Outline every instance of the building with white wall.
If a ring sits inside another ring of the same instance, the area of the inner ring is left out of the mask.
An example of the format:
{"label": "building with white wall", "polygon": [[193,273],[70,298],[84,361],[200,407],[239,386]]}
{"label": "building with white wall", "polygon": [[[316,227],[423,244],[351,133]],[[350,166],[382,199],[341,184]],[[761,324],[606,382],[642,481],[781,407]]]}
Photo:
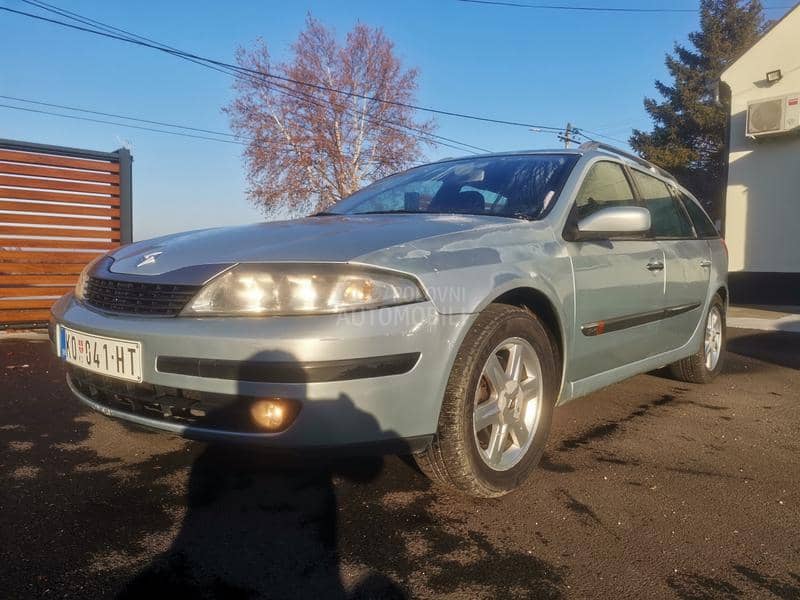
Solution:
{"label": "building with white wall", "polygon": [[800,305],[800,4],[768,31],[748,50],[722,73],[721,80],[730,94],[729,168],[724,218],[724,235],[729,249],[731,296],[736,303],[771,303]]}

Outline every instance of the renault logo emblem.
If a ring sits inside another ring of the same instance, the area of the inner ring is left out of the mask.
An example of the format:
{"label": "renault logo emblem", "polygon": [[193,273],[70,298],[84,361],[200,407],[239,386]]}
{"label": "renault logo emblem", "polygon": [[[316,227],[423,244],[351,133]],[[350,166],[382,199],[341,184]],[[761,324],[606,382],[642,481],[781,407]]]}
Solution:
{"label": "renault logo emblem", "polygon": [[161,251],[155,251],[157,252],[152,252],[144,254],[141,258],[141,260],[136,266],[138,268],[155,263],[159,255],[164,253]]}

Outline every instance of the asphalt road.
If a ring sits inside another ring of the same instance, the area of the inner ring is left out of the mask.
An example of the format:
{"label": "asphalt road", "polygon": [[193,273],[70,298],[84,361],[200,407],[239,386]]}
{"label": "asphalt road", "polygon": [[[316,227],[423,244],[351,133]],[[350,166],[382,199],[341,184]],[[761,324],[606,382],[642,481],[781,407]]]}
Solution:
{"label": "asphalt road", "polygon": [[460,598],[800,598],[800,335],[734,331],[725,374],[710,386],[687,385],[659,375],[643,375],[558,409],[549,447],[541,467],[521,491],[496,501],[472,501],[433,487],[414,468],[399,458],[289,463],[247,448],[220,448],[137,430],[84,410],[67,394],[61,367],[45,342],[0,341],[0,593],[5,598],[58,597],[162,597],[388,598],[413,597]]}

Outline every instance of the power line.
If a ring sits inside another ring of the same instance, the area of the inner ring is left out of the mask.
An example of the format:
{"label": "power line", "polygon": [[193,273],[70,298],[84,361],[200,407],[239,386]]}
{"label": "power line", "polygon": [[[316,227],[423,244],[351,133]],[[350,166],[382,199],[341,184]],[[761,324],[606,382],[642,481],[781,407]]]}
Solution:
{"label": "power line", "polygon": [[[231,133],[178,124],[135,117],[60,104],[5,95],[0,95],[0,99],[4,99],[9,100],[54,108],[127,120],[155,125],[159,125],[173,128],[186,130],[233,138],[239,140],[244,140],[260,144],[264,142],[258,142],[253,138],[242,137]],[[463,151],[462,148],[447,144],[443,142],[434,142],[457,150]],[[171,133],[157,129],[145,128],[138,128],[145,130],[163,133]],[[129,126],[123,123],[118,123],[96,120],[96,122],[106,123],[124,126]],[[312,130],[312,127],[306,126],[305,130]],[[210,139],[203,136],[197,136],[201,139]],[[70,117],[69,115],[59,115],[61,116]]]}
{"label": "power line", "polygon": [[[464,3],[528,9],[549,10],[555,10],[579,12],[599,12],[645,14],[670,13],[699,13],[701,9],[693,8],[653,8],[631,7],[613,7],[543,4],[537,4],[499,0],[455,0]],[[794,8],[792,6],[774,6],[770,7],[763,7],[764,10],[773,10]]]}
{"label": "power line", "polygon": [[352,97],[397,106],[444,116],[448,116],[489,123],[554,130],[561,130],[556,127],[502,119],[421,106],[398,101],[389,100],[356,92],[338,89],[328,86],[306,82],[271,73],[266,73],[183,51],[172,50],[152,43],[86,27],[81,26],[51,18],[1,6],[0,10],[76,30],[160,51],[169,54],[199,60],[217,66],[248,72],[261,77],[277,80],[318,90],[341,94],[347,97]]}
{"label": "power line", "polygon": [[230,137],[236,137],[235,135],[228,132],[219,131],[184,125],[123,115],[59,104],[5,95],[0,95],[0,99],[8,100],[73,111],[139,122],[154,125],[158,125],[221,136]]}
{"label": "power line", "polygon": [[[413,126],[389,120],[385,120],[364,116],[365,122],[385,127],[400,132],[404,129],[416,133],[415,137],[426,142],[447,147],[461,151],[466,150],[474,154],[474,150],[486,153],[492,152],[490,150],[451,138],[423,130]],[[290,88],[282,84],[274,83],[270,84],[277,92],[297,99],[306,100],[315,105],[324,108],[330,108],[325,102],[325,100],[311,94]],[[234,77],[240,79],[244,76],[254,80],[254,75],[247,74],[229,73]],[[361,118],[361,116],[344,107],[343,112],[356,118]],[[463,147],[458,147],[451,144],[457,144]]]}
{"label": "power line", "polygon": [[[271,78],[330,92],[421,110],[510,125],[526,126],[547,133],[559,135],[564,129],[549,126],[529,125],[524,123],[494,119],[395,102],[320,85],[312,84],[206,58],[177,49],[152,39],[121,29],[38,0],[22,0],[27,3],[85,24],[105,28],[105,32],[78,26],[53,19],[4,7],[0,9],[9,12],[60,25],[65,27],[154,49],[223,73],[236,78]],[[236,137],[229,133],[128,116],[6,96],[0,97],[47,106],[117,118],[231,137]],[[490,152],[485,149],[409,126],[388,121],[381,123],[416,131],[421,140],[462,151],[464,149],[445,142],[450,142],[482,152]],[[276,91],[298,98],[298,94],[320,107],[325,101],[313,95],[273,82]],[[591,140],[586,132],[619,143],[625,142],[607,135],[578,128],[572,128],[573,133]],[[185,134],[186,136],[217,141],[231,141]],[[134,127],[164,133],[175,133],[151,128]],[[29,110],[29,112],[42,112],[70,118],[78,118],[73,116]],[[125,37],[109,32],[114,30],[131,37]],[[376,122],[371,117],[364,117],[367,121]],[[125,126],[125,124],[105,122],[111,124]]]}
{"label": "power line", "polygon": [[40,0],[21,0],[25,3],[72,19],[87,25],[91,25],[110,32],[116,32],[140,39],[140,40],[163,46],[172,50],[178,51],[177,48],[171,47],[158,41],[132,32],[91,18]]}
{"label": "power line", "polygon": [[[52,111],[9,105],[0,103],[0,108],[8,109],[69,119],[117,126],[176,136],[237,145],[247,145],[246,142],[233,139],[224,139],[156,128],[129,124],[106,120],[67,114]],[[256,145],[265,147],[276,146],[292,146],[287,142],[261,142],[255,141]],[[372,164],[385,164],[384,162],[375,160],[366,160],[365,162]],[[415,166],[423,163],[415,162]],[[166,124],[169,126],[177,127],[177,126]]]}
{"label": "power line", "polygon": [[[243,140],[263,145],[265,142],[259,142],[253,138],[241,137],[231,133],[178,124],[135,117],[60,104],[11,96],[0,95],[0,99],[9,100],[53,108],[103,116],[149,124],[162,126],[233,138],[237,140]],[[144,130],[162,133],[170,133],[170,132],[152,128],[139,128]],[[126,126],[126,124],[99,120],[94,120],[98,122]],[[71,116],[53,113],[43,113],[59,116],[69,117]],[[463,151],[463,149],[455,146],[449,146],[450,148]],[[204,136],[198,136],[199,139],[210,139]],[[446,146],[447,144],[440,142],[436,142]],[[314,129],[309,126],[307,130]],[[230,140],[217,140],[221,142]]]}
{"label": "power line", "polygon": [[[21,0],[28,4],[87,25],[95,26],[110,32],[117,32],[158,46],[174,56],[239,79],[243,77],[254,78],[252,74],[239,72],[240,67],[232,65],[224,68],[214,65],[186,56],[178,49],[153,39],[122,29],[39,0]],[[365,121],[382,126],[393,125],[396,132],[401,130],[396,128],[405,129],[420,134],[415,137],[425,142],[444,146],[461,151],[466,151],[476,150],[482,152],[490,152],[490,150],[404,124],[388,120],[375,119],[370,117]],[[298,98],[293,92],[300,94],[310,99],[319,100],[317,97],[274,83],[276,90],[280,93],[291,97]],[[352,111],[344,110],[348,114],[353,115]],[[319,106],[326,108],[323,104],[315,103]],[[450,145],[457,144],[463,148]]]}
{"label": "power line", "polygon": [[242,138],[230,133],[177,124],[161,121],[157,121],[135,117],[64,105],[10,96],[0,95],[0,99],[3,99],[84,113],[110,117],[192,131],[207,133],[214,135],[228,137],[234,139],[220,139],[213,137],[186,134],[179,132],[150,127],[139,126],[100,119],[96,119],[42,110],[38,110],[10,105],[0,104],[0,107],[29,112],[104,124],[114,125],[148,131],[219,142],[246,145],[246,142],[251,142],[261,146],[287,146],[288,142],[260,142],[253,138]]}
{"label": "power line", "polygon": [[[381,119],[358,114],[347,108],[342,108],[342,112],[355,118],[363,118],[365,122],[381,126],[400,133],[413,132],[412,136],[426,143],[443,146],[460,151],[466,151],[474,154],[478,151],[489,154],[490,150],[431,132],[409,125],[390,120]],[[273,82],[268,84],[277,92],[286,96],[310,103],[326,110],[332,107],[329,102],[312,94],[291,88],[282,84]],[[244,73],[225,71],[229,75],[237,79],[247,79],[262,82],[250,73]],[[213,68],[212,66],[198,63],[202,66]]]}
{"label": "power line", "polygon": [[456,0],[465,3],[518,8],[549,10],[561,10],[581,12],[614,12],[637,13],[656,13],[660,12],[669,13],[692,13],[697,12],[697,9],[677,9],[673,8],[661,9],[630,8],[616,7],[596,7],[564,5],[532,4],[517,2],[510,2],[498,0]]}
{"label": "power line", "polygon": [[[141,130],[192,138],[219,142],[223,143],[243,145],[245,142],[229,139],[223,139],[207,136],[198,135],[175,131],[166,130],[150,127],[122,123],[106,120],[54,112],[41,109],[35,109],[4,104],[0,104],[0,108],[10,109],[32,113],[42,114],[83,121],[120,126]],[[44,103],[41,104],[49,105]]]}
{"label": "power line", "polygon": [[[322,85],[299,81],[291,78],[263,72],[185,52],[153,40],[52,5],[40,1],[22,0],[26,3],[77,21],[84,24],[103,28],[105,31],[84,27],[34,14],[5,7],[0,7],[3,11],[47,22],[80,31],[160,51],[237,78],[246,75],[278,80],[323,91],[431,113],[498,124],[527,127],[558,134],[562,132],[561,127],[546,126],[468,114],[388,100]],[[601,12],[655,13],[680,12],[698,12],[698,9],[657,9],[630,7],[601,7],[541,4],[535,4],[497,0],[456,0],[467,3],[520,8]],[[449,141],[471,148],[485,152],[485,149],[431,133],[423,132],[417,129],[422,135]],[[626,142],[601,133],[574,128],[574,132],[591,139],[581,131],[619,143],[625,144]],[[289,88],[274,84],[280,93],[289,94]],[[309,98],[320,99],[296,90],[291,90]],[[439,141],[433,143],[463,150]],[[792,7],[765,7],[765,9],[783,9]],[[130,37],[118,36],[114,31],[123,33]],[[409,125],[397,124],[397,126],[412,129]]]}
{"label": "power line", "polygon": [[602,138],[618,143],[623,144],[627,144],[628,142],[602,133],[590,130],[584,128],[580,128],[575,130],[575,131],[591,140],[586,134],[593,136]]}

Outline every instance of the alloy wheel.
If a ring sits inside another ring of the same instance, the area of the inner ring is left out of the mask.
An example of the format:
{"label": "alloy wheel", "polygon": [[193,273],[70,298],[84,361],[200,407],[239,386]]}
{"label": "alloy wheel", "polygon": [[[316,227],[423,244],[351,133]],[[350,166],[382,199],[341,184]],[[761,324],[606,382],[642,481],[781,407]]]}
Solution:
{"label": "alloy wheel", "polygon": [[707,321],[705,336],[704,350],[705,356],[705,365],[707,370],[712,371],[716,368],[720,357],[722,346],[722,317],[718,306],[712,306]]}
{"label": "alloy wheel", "polygon": [[543,392],[542,369],[537,353],[527,340],[514,337],[501,342],[490,354],[483,367],[476,392],[473,414],[473,430],[479,455],[491,469],[504,472],[519,463],[528,451],[535,435],[541,411]]}

